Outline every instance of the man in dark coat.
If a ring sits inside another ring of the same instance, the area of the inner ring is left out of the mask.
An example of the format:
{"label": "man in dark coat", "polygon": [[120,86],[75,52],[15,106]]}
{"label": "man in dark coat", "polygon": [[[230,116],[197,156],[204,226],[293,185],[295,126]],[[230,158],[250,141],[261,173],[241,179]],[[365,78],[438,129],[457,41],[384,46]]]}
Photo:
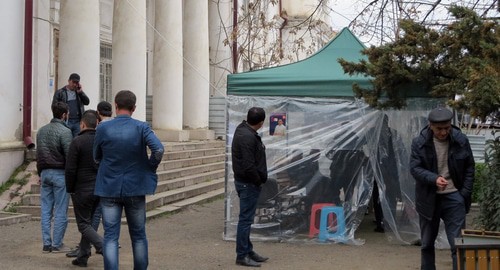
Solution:
{"label": "man in dark coat", "polygon": [[62,102],[66,103],[69,107],[69,118],[67,122],[68,127],[70,128],[74,137],[76,137],[80,131],[80,121],[82,116],[84,112],[84,105],[89,105],[90,100],[89,100],[88,96],[84,93],[83,88],[80,82],[80,76],[76,73],[72,73],[68,80],[68,84],[55,92],[52,100],[52,104],[55,104],[57,102]]}
{"label": "man in dark coat", "polygon": [[474,176],[474,161],[472,151],[467,137],[459,129],[451,124],[453,114],[450,110],[441,107],[432,110],[428,117],[429,123],[412,142],[410,162],[410,172],[415,179],[416,207],[419,217],[422,244],[421,249],[421,270],[435,269],[435,250],[434,243],[438,233],[440,220],[444,221],[446,233],[451,249],[451,254],[453,262],[453,270],[457,269],[456,249],[454,239],[460,237],[461,229],[465,227],[465,217],[470,207]]}
{"label": "man in dark coat", "polygon": [[80,241],[78,253],[72,263],[74,265],[83,266],[87,266],[87,262],[90,255],[90,244],[92,243],[96,249],[96,253],[102,253],[102,247],[103,239],[92,226],[92,218],[99,203],[99,197],[94,195],[95,184],[98,167],[93,158],[93,146],[95,134],[95,129],[98,122],[98,116],[96,112],[92,110],[88,110],[83,114],[81,122],[81,132],[71,143],[68,154],[65,171],[66,185],[67,192],[71,194],[75,216],[77,223],[78,229],[82,236]]}
{"label": "man in dark coat", "polygon": [[257,132],[263,125],[265,117],[265,112],[262,108],[254,107],[247,112],[247,120],[242,122],[236,129],[233,137],[232,146],[232,165],[235,181],[235,187],[239,197],[240,209],[236,240],[236,264],[246,266],[259,267],[261,262],[265,261],[269,258],[261,256],[254,251],[250,238],[251,225],[253,222],[259,197],[263,185],[267,180],[267,170],[265,148],[260,137]]}

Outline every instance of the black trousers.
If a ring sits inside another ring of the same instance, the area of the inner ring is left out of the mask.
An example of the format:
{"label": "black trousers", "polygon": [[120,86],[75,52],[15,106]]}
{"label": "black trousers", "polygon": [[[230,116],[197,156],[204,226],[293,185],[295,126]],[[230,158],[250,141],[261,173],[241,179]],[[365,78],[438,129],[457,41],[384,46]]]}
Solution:
{"label": "black trousers", "polygon": [[78,229],[81,234],[82,234],[79,246],[80,246],[79,253],[77,256],[78,261],[87,262],[90,255],[91,248],[90,244],[94,245],[97,251],[102,251],[103,240],[102,236],[100,236],[92,226],[92,220],[96,209],[99,204],[99,197],[95,196],[92,191],[87,191],[85,192],[78,192],[71,195],[76,220]]}

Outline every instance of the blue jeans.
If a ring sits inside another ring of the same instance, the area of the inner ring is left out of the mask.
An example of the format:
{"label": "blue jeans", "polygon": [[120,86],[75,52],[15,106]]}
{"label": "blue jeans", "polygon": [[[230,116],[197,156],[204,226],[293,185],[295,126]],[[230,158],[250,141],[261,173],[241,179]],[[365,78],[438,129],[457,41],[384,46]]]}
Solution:
{"label": "blue jeans", "polygon": [[[41,173],[41,225],[43,245],[46,246],[60,247],[62,244],[68,222],[67,215],[69,200],[69,196],[66,191],[65,176],[65,171],[62,169],[44,169]],[[53,217],[54,219],[53,234],[52,232],[51,223]]]}
{"label": "blue jeans", "polygon": [[254,220],[257,204],[261,189],[261,187],[253,184],[235,181],[235,186],[237,193],[239,197],[240,208],[239,219],[237,227],[236,245],[236,249],[237,259],[243,259],[247,255],[253,252],[253,245],[250,239],[251,226]]}
{"label": "blue jeans", "polygon": [[145,228],[146,219],[145,200],[145,196],[134,196],[132,197],[111,198],[101,197],[100,202],[102,210],[104,233],[103,256],[104,254],[104,269],[109,270],[115,270],[119,268],[119,258],[118,243],[120,232],[122,211],[124,208],[129,230],[129,234],[131,239],[134,261],[134,269],[140,270],[148,268],[148,245]]}
{"label": "blue jeans", "polygon": [[75,137],[79,134],[80,130],[80,119],[70,118],[69,120],[68,118],[67,126],[71,129],[73,137]]}
{"label": "blue jeans", "polygon": [[435,270],[435,241],[439,231],[440,220],[443,220],[448,241],[450,246],[453,265],[453,270],[457,270],[457,260],[455,242],[455,238],[460,237],[461,233],[461,229],[465,228],[465,218],[466,214],[465,207],[465,200],[459,192],[455,192],[447,194],[436,195],[436,202],[434,215],[431,221],[421,216],[419,217],[420,222],[421,236],[422,243],[421,250],[421,270]]}

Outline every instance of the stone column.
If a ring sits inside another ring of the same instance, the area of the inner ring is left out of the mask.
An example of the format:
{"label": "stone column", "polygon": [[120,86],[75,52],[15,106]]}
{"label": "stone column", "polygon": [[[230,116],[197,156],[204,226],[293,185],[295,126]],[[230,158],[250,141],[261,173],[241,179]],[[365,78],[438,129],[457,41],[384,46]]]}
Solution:
{"label": "stone column", "polygon": [[209,34],[210,48],[209,52],[210,56],[210,96],[226,96],[227,76],[232,69],[232,63],[231,48],[222,44],[226,36],[224,32],[230,33],[232,30],[232,10],[233,4],[231,0],[226,0],[222,1],[209,1]]}
{"label": "stone column", "polygon": [[58,82],[57,87],[60,88],[66,85],[71,73],[78,73],[81,77],[81,82],[84,91],[90,99],[90,103],[85,109],[95,109],[99,101],[100,78],[99,73],[100,50],[99,29],[100,31],[99,0],[61,0],[60,17],[59,51],[58,58]]}
{"label": "stone column", "polygon": [[136,107],[133,118],[144,121],[146,120],[146,55],[147,51],[146,28],[146,1],[142,0],[129,0],[125,1],[114,1],[112,40],[112,59],[113,63],[112,76],[112,86],[113,98],[119,90],[129,90],[135,93],[137,98]]}
{"label": "stone column", "polygon": [[182,0],[155,1],[155,22],[154,41],[153,64],[153,112],[152,116],[153,122],[153,127],[160,139],[168,141],[184,141],[189,140],[189,132],[183,130],[183,49],[182,23]]}
{"label": "stone column", "polygon": [[184,56],[185,60],[184,67],[184,107],[183,120],[184,128],[190,131],[190,139],[212,139],[215,137],[214,132],[208,130],[209,118],[209,51],[208,24],[208,1],[190,0],[184,0],[184,23],[183,27],[184,37]]}

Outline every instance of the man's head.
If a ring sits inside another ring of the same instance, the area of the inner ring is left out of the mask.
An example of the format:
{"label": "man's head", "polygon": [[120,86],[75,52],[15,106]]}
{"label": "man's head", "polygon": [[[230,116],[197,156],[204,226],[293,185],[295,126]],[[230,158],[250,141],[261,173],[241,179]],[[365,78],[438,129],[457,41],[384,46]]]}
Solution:
{"label": "man's head", "polygon": [[80,78],[79,74],[75,73],[73,73],[69,76],[68,83],[68,88],[72,90],[77,90],[80,86],[79,81],[80,83]]}
{"label": "man's head", "polygon": [[283,120],[282,119],[278,119],[278,125],[283,125]]}
{"label": "man's head", "polygon": [[115,102],[116,110],[125,110],[131,112],[131,113],[135,110],[136,98],[135,94],[132,91],[128,90],[121,90],[116,94],[114,102]]}
{"label": "man's head", "polygon": [[97,111],[100,116],[109,117],[113,116],[112,115],[112,106],[109,102],[105,101],[101,101],[97,106]]}
{"label": "man's head", "polygon": [[445,140],[448,138],[451,128],[451,120],[453,117],[453,112],[443,107],[439,107],[434,109],[430,112],[428,117],[430,129],[431,129],[435,138],[439,140]]}
{"label": "man's head", "polygon": [[52,114],[53,112],[53,117],[59,119],[64,120],[68,119],[69,110],[69,106],[64,102],[56,102],[51,106]]}
{"label": "man's head", "polygon": [[247,114],[247,123],[252,126],[253,126],[255,130],[257,130],[261,128],[263,124],[265,117],[265,112],[263,108],[257,107],[254,107],[250,108]]}
{"label": "man's head", "polygon": [[88,129],[94,129],[97,127],[98,121],[98,116],[96,111],[92,110],[86,110],[82,116],[81,120],[80,125],[81,130]]}

